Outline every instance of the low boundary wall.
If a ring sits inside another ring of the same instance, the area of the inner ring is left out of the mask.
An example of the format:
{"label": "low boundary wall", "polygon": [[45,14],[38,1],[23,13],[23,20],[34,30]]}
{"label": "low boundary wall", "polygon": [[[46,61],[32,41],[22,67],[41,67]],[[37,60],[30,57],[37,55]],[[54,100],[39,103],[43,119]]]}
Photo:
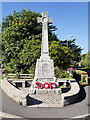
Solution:
{"label": "low boundary wall", "polygon": [[3,79],[2,81],[1,79],[1,87],[9,97],[13,99],[15,101],[22,104],[22,105],[26,105],[26,97],[27,95],[23,92],[16,88],[7,81],[8,80]]}
{"label": "low boundary wall", "polygon": [[[1,87],[5,92],[8,96],[14,100],[19,103],[20,103],[21,101],[22,105],[27,105],[27,95],[23,92],[16,88],[12,85],[6,80],[1,80]],[[71,87],[70,91],[69,91],[66,93],[62,93],[61,96],[62,97],[61,101],[60,101],[62,105],[61,104],[62,107],[73,103],[76,102],[77,98],[78,99],[80,91],[80,88],[77,82],[75,81],[77,80],[72,80],[71,82],[70,80]]]}

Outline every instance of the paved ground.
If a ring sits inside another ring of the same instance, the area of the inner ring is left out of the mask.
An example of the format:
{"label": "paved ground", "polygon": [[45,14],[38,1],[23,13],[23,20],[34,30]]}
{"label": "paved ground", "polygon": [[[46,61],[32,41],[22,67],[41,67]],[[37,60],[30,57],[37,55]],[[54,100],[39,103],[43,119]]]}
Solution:
{"label": "paved ground", "polygon": [[0,117],[5,118],[22,118],[20,117],[6,113],[4,112],[0,112]]}
{"label": "paved ground", "polygon": [[[82,95],[80,97],[80,99],[79,99],[77,104],[75,104],[62,108],[31,108],[23,106],[20,105],[15,102],[8,97],[6,96],[4,92],[2,92],[2,111],[10,114],[15,115],[26,118],[68,118],[77,116],[84,115],[88,114],[88,107],[89,109],[88,105],[90,105],[90,103],[88,103],[88,89],[90,89],[90,86],[84,87],[85,88],[85,92],[82,86]],[[0,95],[1,93],[1,88],[0,90]]]}

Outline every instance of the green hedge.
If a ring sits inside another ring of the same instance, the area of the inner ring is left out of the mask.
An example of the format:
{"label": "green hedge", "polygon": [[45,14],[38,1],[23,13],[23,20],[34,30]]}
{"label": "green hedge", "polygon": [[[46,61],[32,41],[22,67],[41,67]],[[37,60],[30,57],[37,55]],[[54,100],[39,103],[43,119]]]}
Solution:
{"label": "green hedge", "polygon": [[77,71],[73,73],[73,78],[77,80],[78,83],[82,84],[84,81],[85,75],[83,78],[83,80],[81,76],[82,76],[82,72],[85,72],[81,70],[75,70]]}

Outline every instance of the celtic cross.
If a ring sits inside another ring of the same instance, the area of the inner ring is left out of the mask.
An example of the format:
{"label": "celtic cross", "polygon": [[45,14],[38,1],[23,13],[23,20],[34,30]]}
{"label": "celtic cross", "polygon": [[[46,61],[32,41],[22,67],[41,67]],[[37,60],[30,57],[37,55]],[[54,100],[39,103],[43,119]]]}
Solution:
{"label": "celtic cross", "polygon": [[49,54],[48,47],[48,24],[51,23],[52,23],[52,18],[50,16],[50,18],[47,16],[48,12],[42,12],[42,17],[38,17],[37,20],[38,23],[42,23],[42,43],[41,54],[44,55],[42,54],[47,54],[48,55]]}

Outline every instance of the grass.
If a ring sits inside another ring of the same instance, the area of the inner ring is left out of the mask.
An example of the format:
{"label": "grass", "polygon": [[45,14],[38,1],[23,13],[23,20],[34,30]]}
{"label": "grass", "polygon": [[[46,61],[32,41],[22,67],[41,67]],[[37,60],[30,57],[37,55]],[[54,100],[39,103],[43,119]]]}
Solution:
{"label": "grass", "polygon": [[64,85],[59,86],[62,88],[64,88]]}

